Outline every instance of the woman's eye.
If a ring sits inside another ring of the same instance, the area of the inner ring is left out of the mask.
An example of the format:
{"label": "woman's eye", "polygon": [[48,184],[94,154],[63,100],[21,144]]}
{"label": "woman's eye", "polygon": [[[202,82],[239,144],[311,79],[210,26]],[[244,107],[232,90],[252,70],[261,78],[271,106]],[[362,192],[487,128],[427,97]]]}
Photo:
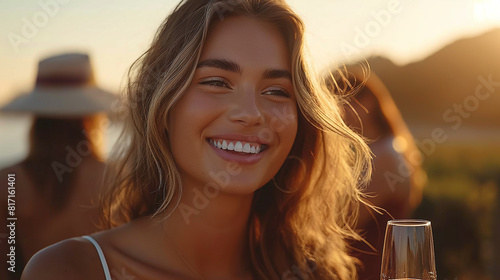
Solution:
{"label": "woman's eye", "polygon": [[212,79],[208,80],[204,80],[200,82],[200,84],[205,85],[207,85],[215,87],[224,87],[229,88],[228,84],[223,80],[221,79]]}
{"label": "woman's eye", "polygon": [[270,88],[264,91],[263,94],[266,95],[271,95],[285,98],[289,98],[291,97],[290,93],[289,93],[285,90],[281,88],[275,87],[277,88]]}

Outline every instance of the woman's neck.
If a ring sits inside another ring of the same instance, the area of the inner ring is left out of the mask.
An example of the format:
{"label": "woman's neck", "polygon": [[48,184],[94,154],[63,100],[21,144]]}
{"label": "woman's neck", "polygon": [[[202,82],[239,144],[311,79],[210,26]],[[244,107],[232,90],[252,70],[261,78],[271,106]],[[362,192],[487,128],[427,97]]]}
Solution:
{"label": "woman's neck", "polygon": [[198,188],[192,188],[185,186],[182,199],[175,211],[163,224],[164,232],[164,238],[169,241],[176,252],[197,277],[205,279],[218,279],[232,277],[240,279],[249,274],[247,245],[248,241],[248,223],[253,195],[237,195],[220,193],[216,195],[207,196]]}

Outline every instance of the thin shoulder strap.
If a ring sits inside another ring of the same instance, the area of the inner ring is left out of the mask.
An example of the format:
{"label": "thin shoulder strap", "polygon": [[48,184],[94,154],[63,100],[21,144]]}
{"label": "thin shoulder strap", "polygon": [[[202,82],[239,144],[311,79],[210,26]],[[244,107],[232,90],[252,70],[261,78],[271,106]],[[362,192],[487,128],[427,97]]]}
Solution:
{"label": "thin shoulder strap", "polygon": [[106,261],[105,257],[102,250],[100,246],[95,239],[90,236],[89,236],[86,235],[81,237],[84,238],[91,242],[93,244],[97,251],[102,265],[106,280],[112,280],[110,273],[109,268]]}

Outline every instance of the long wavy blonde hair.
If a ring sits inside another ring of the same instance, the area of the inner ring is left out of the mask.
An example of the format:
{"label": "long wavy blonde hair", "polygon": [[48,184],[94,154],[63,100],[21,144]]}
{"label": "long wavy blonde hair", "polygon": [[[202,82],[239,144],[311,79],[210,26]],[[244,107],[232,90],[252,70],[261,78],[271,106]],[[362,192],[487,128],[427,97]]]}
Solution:
{"label": "long wavy blonde hair", "polygon": [[109,228],[149,214],[158,219],[166,219],[175,208],[182,191],[180,176],[172,156],[167,130],[169,112],[191,83],[207,34],[212,23],[233,16],[249,16],[272,24],[280,30],[286,41],[292,66],[293,84],[298,106],[298,133],[288,159],[272,180],[255,192],[249,224],[249,239],[248,246],[254,274],[257,279],[352,279],[356,277],[355,259],[349,256],[347,240],[358,237],[352,228],[356,218],[357,205],[360,200],[359,187],[367,183],[370,176],[370,152],[363,140],[343,123],[337,100],[310,71],[306,63],[303,40],[304,28],[302,21],[282,0],[188,0],[180,3],[159,28],[150,48],[132,66],[128,75],[132,76],[127,92],[126,128],[111,160],[116,166],[109,174],[108,187],[103,196],[104,222]]}

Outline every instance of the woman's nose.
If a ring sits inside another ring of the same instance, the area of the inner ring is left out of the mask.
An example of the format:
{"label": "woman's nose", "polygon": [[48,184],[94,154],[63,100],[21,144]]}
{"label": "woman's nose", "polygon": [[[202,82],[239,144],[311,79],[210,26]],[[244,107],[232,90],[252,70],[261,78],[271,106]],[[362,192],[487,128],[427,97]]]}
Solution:
{"label": "woman's nose", "polygon": [[262,125],[265,120],[264,114],[260,104],[259,103],[258,96],[253,92],[247,92],[245,93],[236,94],[238,95],[235,105],[231,111],[229,117],[231,121],[239,123],[246,126],[253,126]]}

